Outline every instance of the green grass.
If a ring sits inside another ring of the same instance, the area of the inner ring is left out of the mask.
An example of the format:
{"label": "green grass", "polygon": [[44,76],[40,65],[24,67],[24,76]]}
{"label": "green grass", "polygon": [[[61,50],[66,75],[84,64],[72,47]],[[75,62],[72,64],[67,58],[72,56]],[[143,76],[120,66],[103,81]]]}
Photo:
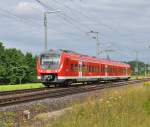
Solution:
{"label": "green grass", "polygon": [[23,84],[19,85],[21,84],[15,85],[0,85],[0,91],[9,91],[14,90],[25,89],[38,88],[45,87],[40,83],[30,83],[28,84]]}
{"label": "green grass", "polygon": [[144,85],[150,87],[150,81],[148,81],[144,83]]}
{"label": "green grass", "polygon": [[142,85],[138,87],[136,86],[128,87],[124,89],[119,92],[115,90],[111,90],[106,92],[101,99],[88,99],[86,103],[84,104],[77,104],[73,106],[72,110],[66,111],[66,113],[55,120],[51,121],[51,123],[44,127],[150,127],[150,86],[149,86]]}
{"label": "green grass", "polygon": [[142,79],[146,78],[144,77],[146,76],[140,76],[142,75],[137,76],[133,75],[135,76],[131,76],[131,80]]}

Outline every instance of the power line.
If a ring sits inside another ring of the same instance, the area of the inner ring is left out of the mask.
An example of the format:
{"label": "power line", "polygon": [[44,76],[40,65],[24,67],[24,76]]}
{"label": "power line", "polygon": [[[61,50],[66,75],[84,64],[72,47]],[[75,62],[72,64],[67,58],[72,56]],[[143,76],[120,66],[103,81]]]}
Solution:
{"label": "power line", "polygon": [[[65,15],[75,21],[78,22],[79,19],[80,21],[81,19],[79,15],[82,15],[83,17],[82,12],[78,13],[78,11],[77,13],[75,9],[71,8],[68,6],[64,4],[61,4],[61,2],[59,2],[56,0],[51,1],[54,2],[56,4],[61,6],[62,7],[67,9],[67,11],[68,9],[70,14],[71,12],[73,16],[76,16],[76,19],[72,18],[74,17],[68,16],[66,13]],[[91,30],[94,29],[89,26],[89,25],[83,24],[83,25]],[[76,20],[77,18],[78,20]],[[89,20],[89,19],[88,18],[88,20]]]}
{"label": "power line", "polygon": [[[69,17],[66,15],[64,13],[65,17],[61,14],[63,13],[59,14],[58,13],[54,14],[56,15],[60,18],[64,20],[64,21],[69,23],[73,26],[78,30],[81,32],[84,32],[86,35],[86,32],[80,27],[84,27],[82,26],[79,27],[78,25],[80,24],[77,25],[77,23],[76,25],[77,21],[73,22],[75,21],[71,18],[65,18],[67,17],[65,16]],[[44,7],[45,7],[45,9],[52,11],[50,10],[54,10],[56,9],[52,7],[48,5],[47,5],[39,0],[35,0]],[[88,29],[88,31],[89,31],[89,30]]]}
{"label": "power line", "polygon": [[[53,0],[53,3],[55,1],[57,3],[61,5],[70,10],[71,10],[71,12],[75,13],[73,14],[77,13],[75,14],[80,15],[84,17],[89,20],[91,20],[91,18],[87,15],[81,11],[74,9],[64,4],[60,4],[62,3],[56,0]],[[100,21],[95,23],[99,24],[97,23],[99,23],[111,30],[113,30],[113,28],[106,24]],[[95,22],[95,21],[94,20],[94,22]]]}

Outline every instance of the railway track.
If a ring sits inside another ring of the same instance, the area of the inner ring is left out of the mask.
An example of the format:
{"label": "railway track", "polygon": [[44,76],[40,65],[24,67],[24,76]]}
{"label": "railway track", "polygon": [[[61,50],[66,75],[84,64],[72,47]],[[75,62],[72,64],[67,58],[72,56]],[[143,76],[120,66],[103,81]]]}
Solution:
{"label": "railway track", "polygon": [[76,94],[88,92],[96,90],[104,89],[105,88],[116,87],[130,84],[134,84],[146,81],[150,81],[150,79],[146,79],[142,80],[136,80],[123,82],[105,83],[101,84],[85,85],[84,87],[84,85],[76,87],[75,86],[66,88],[50,89],[43,88],[35,89],[22,90],[13,91],[1,92],[0,95],[4,96],[0,98],[0,107],[10,106],[13,105],[23,103],[29,102],[37,100],[40,100],[48,98],[55,98],[64,97],[64,96]]}

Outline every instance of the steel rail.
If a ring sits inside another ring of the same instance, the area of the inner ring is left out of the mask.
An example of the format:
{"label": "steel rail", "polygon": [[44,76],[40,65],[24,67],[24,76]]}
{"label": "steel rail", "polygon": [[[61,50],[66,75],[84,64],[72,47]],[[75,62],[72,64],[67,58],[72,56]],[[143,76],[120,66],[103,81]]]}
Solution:
{"label": "steel rail", "polygon": [[34,93],[34,92],[27,94],[23,94],[19,95],[21,94],[15,96],[11,96],[4,98],[0,98],[0,107],[9,106],[17,104],[29,102],[37,100],[40,100],[48,98],[56,98],[63,97],[68,95],[72,95],[82,93],[98,90],[106,88],[115,87],[123,86],[124,85],[140,83],[146,81],[150,81],[150,79],[146,79],[142,80],[137,80],[122,82],[109,83],[103,84],[96,84],[83,86],[75,87],[64,88],[60,89],[52,90],[48,89],[50,90],[45,90],[37,92]]}

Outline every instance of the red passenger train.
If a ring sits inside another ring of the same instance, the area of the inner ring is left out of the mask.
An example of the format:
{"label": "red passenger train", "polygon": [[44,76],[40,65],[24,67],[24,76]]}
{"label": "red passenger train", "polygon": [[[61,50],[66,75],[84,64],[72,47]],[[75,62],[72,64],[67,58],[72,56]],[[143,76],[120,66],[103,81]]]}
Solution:
{"label": "red passenger train", "polygon": [[86,55],[79,54],[75,52],[66,50],[61,50],[57,51],[51,50],[40,55],[37,60],[37,76],[40,81],[46,86],[51,86],[49,85],[56,84],[66,86],[67,86],[73,83],[81,82],[85,83],[90,82],[97,82],[107,80],[127,80],[129,79],[131,74],[130,65],[124,63],[101,59],[95,57],[91,57]]}

